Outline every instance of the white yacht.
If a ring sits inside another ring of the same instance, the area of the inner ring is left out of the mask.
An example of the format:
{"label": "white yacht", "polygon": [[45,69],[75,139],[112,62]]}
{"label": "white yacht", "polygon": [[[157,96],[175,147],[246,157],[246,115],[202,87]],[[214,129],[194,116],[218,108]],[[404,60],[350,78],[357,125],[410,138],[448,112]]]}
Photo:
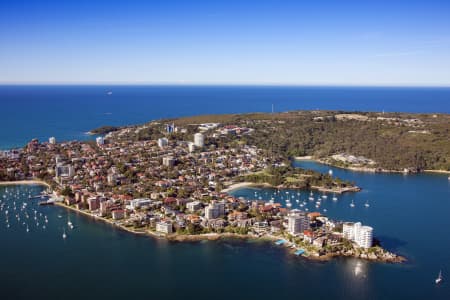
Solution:
{"label": "white yacht", "polygon": [[438,284],[439,284],[443,281],[442,272],[443,271],[440,271],[437,278],[435,279],[435,283]]}

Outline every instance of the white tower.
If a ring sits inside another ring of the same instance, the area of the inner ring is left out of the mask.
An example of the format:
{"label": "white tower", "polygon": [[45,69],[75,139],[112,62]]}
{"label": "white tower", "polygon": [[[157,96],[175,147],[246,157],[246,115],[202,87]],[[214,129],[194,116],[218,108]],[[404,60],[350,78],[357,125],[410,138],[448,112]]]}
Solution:
{"label": "white tower", "polygon": [[204,135],[201,133],[196,133],[194,136],[194,145],[199,148],[205,147],[204,146]]}
{"label": "white tower", "polygon": [[104,138],[102,137],[97,137],[96,140],[97,145],[100,146],[104,144]]}

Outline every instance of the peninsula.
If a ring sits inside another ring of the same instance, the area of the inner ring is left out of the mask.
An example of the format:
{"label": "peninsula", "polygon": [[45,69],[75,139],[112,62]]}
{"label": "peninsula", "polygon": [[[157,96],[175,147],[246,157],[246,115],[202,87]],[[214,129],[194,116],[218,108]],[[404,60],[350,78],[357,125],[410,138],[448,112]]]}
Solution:
{"label": "peninsula", "polygon": [[[297,189],[296,195],[314,190],[322,193],[319,199],[308,197],[320,207],[320,201],[330,194],[360,191],[355,184],[327,174],[291,167],[291,158],[308,155],[322,159],[334,159],[330,163],[347,167],[342,158],[367,168],[414,172],[430,169],[449,171],[449,145],[439,145],[435,137],[443,138],[449,134],[448,115],[384,115],[373,113],[352,113],[321,111],[299,112],[276,114],[259,114],[204,116],[155,121],[146,124],[119,128],[104,127],[108,134],[87,142],[76,141],[57,143],[53,137],[47,142],[31,141],[22,149],[14,149],[0,153],[0,180],[6,182],[38,179],[46,183],[55,203],[107,222],[134,233],[151,235],[177,241],[186,241],[232,237],[241,238],[269,239],[293,249],[296,254],[316,259],[328,259],[335,256],[349,256],[389,262],[402,262],[404,258],[382,249],[373,237],[373,227],[330,219],[318,211],[291,209],[289,204],[276,203],[273,199],[244,199],[234,197],[228,193],[231,189],[251,185],[271,187],[272,194],[283,193],[283,189]],[[408,141],[420,139],[410,151],[397,151],[397,165],[391,165],[388,158],[391,145],[380,146],[389,139],[399,147],[406,147]]]}

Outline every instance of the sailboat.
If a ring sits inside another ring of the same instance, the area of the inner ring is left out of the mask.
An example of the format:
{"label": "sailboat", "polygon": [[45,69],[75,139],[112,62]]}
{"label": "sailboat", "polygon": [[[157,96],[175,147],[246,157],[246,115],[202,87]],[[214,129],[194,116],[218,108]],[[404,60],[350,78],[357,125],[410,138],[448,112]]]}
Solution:
{"label": "sailboat", "polygon": [[67,224],[71,230],[72,229],[74,228],[73,224],[70,220],[70,218],[68,218],[68,220]]}
{"label": "sailboat", "polygon": [[335,201],[339,200],[338,199],[334,193],[332,200]]}
{"label": "sailboat", "polygon": [[63,236],[62,234],[63,239],[66,239],[67,237],[65,230],[65,227],[63,230]]}
{"label": "sailboat", "polygon": [[441,283],[443,279],[442,275],[442,271],[440,271],[437,278],[435,279],[435,283],[438,284],[440,284]]}
{"label": "sailboat", "polygon": [[355,206],[353,199],[350,205],[350,207],[355,207]]}
{"label": "sailboat", "polygon": [[365,204],[365,207],[370,207],[370,204],[368,203],[368,199]]}

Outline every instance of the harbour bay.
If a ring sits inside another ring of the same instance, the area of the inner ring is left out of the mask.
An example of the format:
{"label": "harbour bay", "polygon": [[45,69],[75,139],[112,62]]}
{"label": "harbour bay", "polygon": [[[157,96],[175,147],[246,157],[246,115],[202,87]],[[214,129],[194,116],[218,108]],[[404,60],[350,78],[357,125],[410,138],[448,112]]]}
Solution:
{"label": "harbour bay", "polygon": [[[449,270],[448,257],[450,250],[448,213],[450,209],[450,182],[444,174],[417,174],[413,175],[360,173],[331,167],[337,177],[356,182],[362,189],[360,193],[339,195],[337,201],[325,200],[321,208],[330,218],[362,222],[374,227],[375,235],[387,249],[408,257],[408,262],[400,265],[385,264],[349,258],[341,258],[326,262],[314,262],[289,254],[285,249],[266,242],[240,241],[232,240],[179,243],[128,234],[109,225],[58,207],[38,207],[26,195],[39,193],[43,188],[39,186],[0,187],[0,197],[6,195],[6,188],[19,192],[17,203],[25,202],[48,217],[50,223],[45,230],[31,227],[29,233],[18,223],[6,229],[3,211],[0,216],[1,260],[1,284],[7,299],[22,299],[45,295],[49,299],[59,299],[63,295],[65,299],[143,297],[177,299],[182,297],[204,299],[211,298],[225,299],[230,297],[268,299],[285,297],[351,299],[448,299],[450,292],[448,284],[437,286],[433,282],[439,269]],[[209,96],[195,105],[191,103],[173,108],[166,106],[150,112],[133,115],[133,111],[123,112],[127,119],[104,104],[100,105],[93,100],[85,105],[86,115],[58,109],[52,111],[50,102],[40,108],[43,116],[52,112],[61,117],[51,126],[37,127],[39,119],[23,120],[23,131],[14,133],[15,141],[6,139],[5,147],[22,144],[31,137],[46,137],[53,135],[51,129],[59,131],[62,139],[71,139],[98,125],[118,125],[143,122],[156,118],[190,114],[219,112],[220,107],[208,108]],[[322,103],[322,109],[350,108],[368,110],[377,108],[366,103],[362,107],[356,102],[310,102],[311,107],[285,100],[283,109],[311,108],[318,103]],[[256,194],[268,202],[274,189],[240,188],[231,192],[234,196],[252,199]],[[276,97],[271,97],[265,102],[249,101],[242,107],[235,105],[222,112],[242,112],[268,108]],[[411,107],[411,111],[449,112],[444,97],[433,106]],[[327,173],[330,167],[309,161],[301,161],[293,164]],[[76,225],[65,240],[61,238],[62,228],[69,218]],[[102,110],[110,113],[98,119],[92,117]],[[33,136],[27,130],[25,124],[33,121],[35,125],[30,126]],[[301,198],[305,200],[309,192],[301,190]],[[103,97],[103,88],[91,87],[97,91]],[[354,209],[349,206],[352,200],[356,203]],[[113,107],[125,107],[117,102]],[[114,89],[113,96],[121,92]],[[364,207],[367,200],[371,207]]]}
{"label": "harbour bay", "polygon": [[[93,219],[56,207],[38,207],[49,219],[48,229],[25,232],[25,227],[15,226],[7,230],[3,219],[0,233],[3,243],[0,252],[3,258],[1,265],[2,279],[7,294],[16,299],[28,298],[39,293],[47,295],[49,299],[58,299],[61,293],[67,293],[64,298],[75,299],[81,297],[94,298],[107,295],[114,300],[127,295],[141,295],[147,292],[159,297],[177,298],[197,294],[192,286],[200,281],[209,289],[219,289],[226,280],[230,290],[240,290],[243,297],[257,297],[261,299],[269,299],[281,295],[288,297],[299,293],[309,297],[331,295],[337,299],[421,299],[431,294],[434,299],[446,299],[449,291],[446,285],[436,287],[432,282],[438,268],[448,269],[447,253],[450,249],[446,214],[449,210],[450,184],[445,175],[404,175],[359,173],[333,168],[336,175],[358,181],[363,188],[360,194],[339,196],[336,202],[329,199],[323,206],[331,218],[357,220],[374,226],[376,235],[387,249],[397,251],[408,258],[408,262],[400,265],[383,264],[350,258],[342,258],[327,262],[314,262],[290,255],[285,249],[266,242],[237,241],[231,240],[178,243],[145,237],[135,236]],[[267,189],[242,188],[232,192],[235,196],[252,198],[255,191],[264,198]],[[69,217],[76,227],[68,235],[68,240],[61,239],[61,229]],[[88,282],[101,279],[95,289],[87,287],[81,289],[72,283],[81,279]],[[17,186],[13,188],[26,194],[31,189],[32,194],[43,189],[39,186]],[[301,166],[326,171],[329,167],[310,162],[300,162]],[[247,289],[246,282],[250,277],[263,285],[258,289]],[[356,208],[349,208],[350,198],[355,198]],[[216,277],[206,276],[208,270],[215,270]],[[168,287],[174,282],[180,288],[173,290]],[[420,220],[431,215],[425,226]],[[368,209],[363,204],[369,198],[371,205]],[[38,276],[41,270],[46,270],[46,277]],[[26,197],[16,201],[30,202]],[[2,196],[7,187],[0,187]],[[437,234],[428,234],[433,228]],[[28,289],[19,289],[25,283]]]}

